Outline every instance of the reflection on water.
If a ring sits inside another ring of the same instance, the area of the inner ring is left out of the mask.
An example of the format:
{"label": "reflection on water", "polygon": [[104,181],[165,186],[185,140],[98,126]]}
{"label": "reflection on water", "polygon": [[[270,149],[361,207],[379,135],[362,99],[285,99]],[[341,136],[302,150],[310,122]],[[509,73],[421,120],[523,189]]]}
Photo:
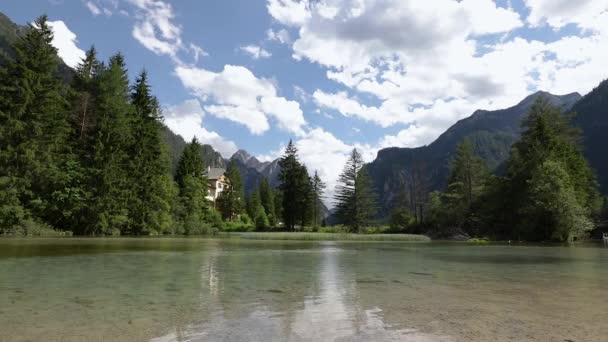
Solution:
{"label": "reflection on water", "polygon": [[0,240],[0,341],[40,340],[53,341],[109,340],[116,341],[422,341],[554,340],[599,341],[608,336],[608,325],[597,324],[608,310],[608,248],[479,246],[393,243],[337,243],[180,239],[43,239],[39,240]]}

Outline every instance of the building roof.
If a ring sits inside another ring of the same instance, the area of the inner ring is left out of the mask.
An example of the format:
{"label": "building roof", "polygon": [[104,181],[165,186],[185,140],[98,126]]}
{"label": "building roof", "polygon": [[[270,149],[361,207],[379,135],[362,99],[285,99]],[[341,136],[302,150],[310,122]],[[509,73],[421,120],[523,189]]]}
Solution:
{"label": "building roof", "polygon": [[224,174],[226,170],[222,168],[209,168],[207,172],[207,178],[210,180],[216,180],[221,178]]}

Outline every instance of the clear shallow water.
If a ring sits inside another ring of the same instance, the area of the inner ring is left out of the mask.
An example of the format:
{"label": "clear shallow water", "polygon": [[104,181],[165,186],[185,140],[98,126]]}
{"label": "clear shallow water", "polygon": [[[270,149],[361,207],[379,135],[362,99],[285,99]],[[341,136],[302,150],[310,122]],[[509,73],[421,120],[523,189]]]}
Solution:
{"label": "clear shallow water", "polygon": [[0,239],[0,341],[362,341],[605,341],[608,335],[608,249],[598,245],[570,247],[474,246],[459,244],[296,242],[195,239],[128,239]]}

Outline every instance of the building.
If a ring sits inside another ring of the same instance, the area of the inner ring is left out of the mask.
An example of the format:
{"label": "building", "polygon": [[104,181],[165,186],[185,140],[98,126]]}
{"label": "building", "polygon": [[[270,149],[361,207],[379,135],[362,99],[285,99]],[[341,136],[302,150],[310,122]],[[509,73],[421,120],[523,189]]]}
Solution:
{"label": "building", "polygon": [[222,168],[211,168],[209,167],[207,171],[208,189],[206,198],[211,201],[215,202],[220,193],[229,186],[228,181],[224,174],[226,170]]}

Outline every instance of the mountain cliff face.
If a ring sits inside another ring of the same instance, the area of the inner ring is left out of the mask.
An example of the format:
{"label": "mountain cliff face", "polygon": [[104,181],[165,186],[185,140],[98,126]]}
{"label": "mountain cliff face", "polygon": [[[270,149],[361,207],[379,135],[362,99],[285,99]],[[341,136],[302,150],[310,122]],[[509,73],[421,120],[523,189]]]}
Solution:
{"label": "mountain cliff face", "polygon": [[537,98],[542,96],[548,99],[552,104],[569,110],[581,97],[578,93],[574,93],[562,96],[558,96],[543,92],[536,92],[511,108],[494,111],[478,110],[469,117],[459,121],[451,127],[431,144],[426,146],[415,148],[389,148],[379,151],[376,159],[367,166],[369,173],[372,178],[379,196],[380,209],[380,215],[386,216],[392,207],[395,199],[402,189],[411,189],[413,185],[427,192],[445,189],[450,171],[450,163],[457,146],[463,139],[468,138],[472,141],[476,153],[485,160],[491,170],[496,171],[508,157],[511,146],[519,137],[521,132],[521,121]]}

